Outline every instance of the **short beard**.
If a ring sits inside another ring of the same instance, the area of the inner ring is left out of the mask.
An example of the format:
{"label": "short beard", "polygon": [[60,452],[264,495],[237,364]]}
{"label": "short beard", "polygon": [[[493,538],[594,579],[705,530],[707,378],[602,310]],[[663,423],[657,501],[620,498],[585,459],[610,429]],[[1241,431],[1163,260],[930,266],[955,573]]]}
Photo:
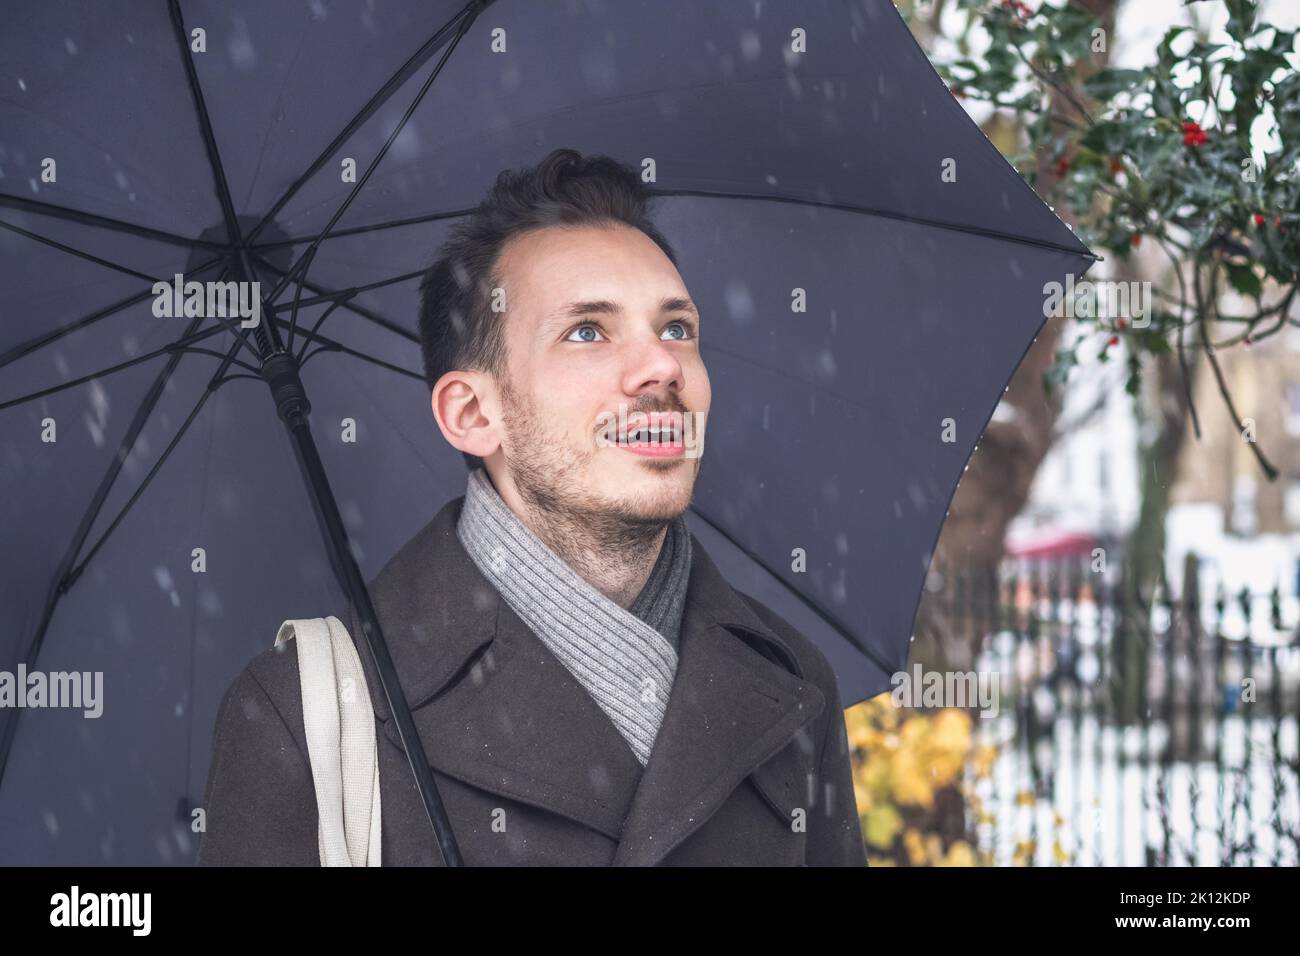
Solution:
{"label": "short beard", "polygon": [[642,514],[618,502],[594,499],[581,491],[581,479],[598,450],[593,439],[592,447],[577,457],[565,451],[555,454],[548,449],[566,448],[562,441],[552,440],[528,400],[501,381],[503,425],[511,450],[502,454],[514,485],[532,518],[533,529],[558,555],[575,557],[590,552],[609,554],[632,554],[652,546],[666,526],[680,516],[685,509],[671,509],[672,513]]}

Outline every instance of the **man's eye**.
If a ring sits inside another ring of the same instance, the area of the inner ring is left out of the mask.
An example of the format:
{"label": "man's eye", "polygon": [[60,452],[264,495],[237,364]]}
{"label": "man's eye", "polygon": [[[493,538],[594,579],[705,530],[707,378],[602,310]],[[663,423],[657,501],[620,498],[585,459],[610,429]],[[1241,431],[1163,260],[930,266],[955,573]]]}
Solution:
{"label": "man's eye", "polygon": [[686,339],[690,338],[690,330],[683,322],[673,322],[666,327],[664,335],[670,339]]}
{"label": "man's eye", "polygon": [[573,329],[566,338],[566,341],[583,342],[594,342],[600,340],[600,333],[596,326],[589,324],[583,324]]}

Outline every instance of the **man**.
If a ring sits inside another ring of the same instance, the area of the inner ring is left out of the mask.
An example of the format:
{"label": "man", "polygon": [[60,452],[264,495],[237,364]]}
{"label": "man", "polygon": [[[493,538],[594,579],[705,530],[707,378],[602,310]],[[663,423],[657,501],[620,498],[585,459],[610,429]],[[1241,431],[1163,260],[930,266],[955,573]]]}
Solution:
{"label": "man", "polygon": [[[466,494],[445,506],[369,584],[376,611],[464,859],[469,865],[866,865],[841,706],[833,671],[816,647],[766,607],[729,587],[684,523],[698,472],[711,391],[699,347],[702,320],[676,268],[673,251],[646,215],[647,195],[634,171],[611,160],[557,149],[532,170],[502,174],[484,202],[456,228],[422,284],[420,331],[433,415],[444,438],[464,455],[471,469]],[[200,864],[318,864],[318,824],[293,641],[256,657],[230,686],[217,717]],[[437,864],[440,856],[368,652],[360,653],[377,721],[384,865]],[[355,638],[361,628],[350,608],[338,615]]]}

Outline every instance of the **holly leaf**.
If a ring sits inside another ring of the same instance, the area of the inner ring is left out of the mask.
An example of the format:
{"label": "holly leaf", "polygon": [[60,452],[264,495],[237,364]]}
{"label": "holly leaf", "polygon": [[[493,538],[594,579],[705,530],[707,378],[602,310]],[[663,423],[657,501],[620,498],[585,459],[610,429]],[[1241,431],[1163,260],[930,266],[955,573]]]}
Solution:
{"label": "holly leaf", "polygon": [[1246,264],[1224,263],[1230,283],[1237,292],[1257,299],[1262,291],[1262,284],[1260,279],[1254,272],[1250,265]]}

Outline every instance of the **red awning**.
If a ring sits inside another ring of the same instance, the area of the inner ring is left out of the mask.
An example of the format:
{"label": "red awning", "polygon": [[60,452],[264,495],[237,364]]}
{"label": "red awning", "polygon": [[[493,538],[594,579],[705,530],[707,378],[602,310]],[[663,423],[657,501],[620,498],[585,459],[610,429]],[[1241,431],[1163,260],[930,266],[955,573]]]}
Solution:
{"label": "red awning", "polygon": [[1100,543],[1095,536],[1085,532],[1048,528],[1043,528],[1030,531],[1008,538],[1005,545],[1005,552],[1008,557],[1033,557],[1042,558],[1071,556],[1088,554]]}

